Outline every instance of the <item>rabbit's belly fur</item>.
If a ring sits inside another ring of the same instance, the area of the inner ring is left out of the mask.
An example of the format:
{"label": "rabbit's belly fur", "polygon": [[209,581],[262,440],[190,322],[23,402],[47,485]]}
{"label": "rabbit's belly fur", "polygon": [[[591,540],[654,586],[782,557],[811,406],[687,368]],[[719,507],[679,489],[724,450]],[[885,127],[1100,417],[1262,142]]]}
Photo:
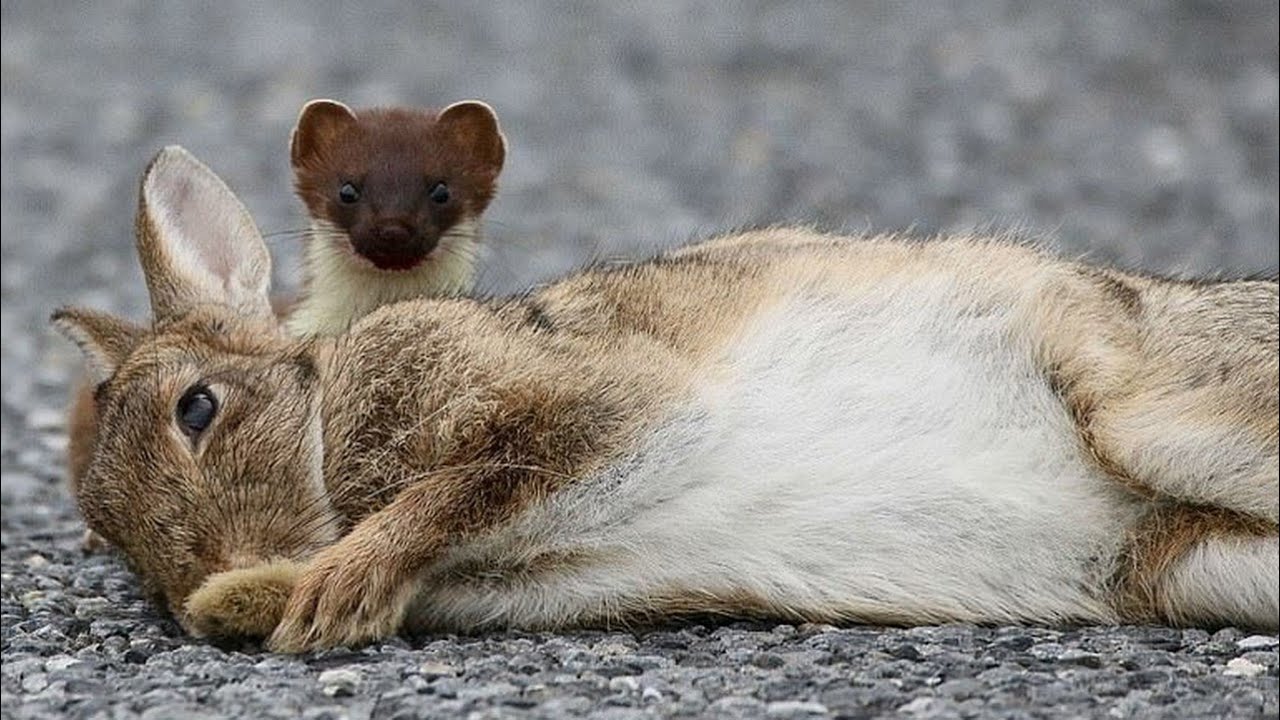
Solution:
{"label": "rabbit's belly fur", "polygon": [[1142,508],[1085,459],[1072,420],[1034,363],[1029,345],[1016,331],[1015,308],[957,302],[949,293],[906,291],[866,298],[798,291],[752,320],[692,385],[698,391],[668,413],[639,451],[564,491],[495,532],[454,550],[427,572],[408,624],[450,629],[500,625],[552,627],[569,623],[604,623],[679,612],[758,614],[801,619],[907,621],[1115,620],[1104,589],[1124,536]]}

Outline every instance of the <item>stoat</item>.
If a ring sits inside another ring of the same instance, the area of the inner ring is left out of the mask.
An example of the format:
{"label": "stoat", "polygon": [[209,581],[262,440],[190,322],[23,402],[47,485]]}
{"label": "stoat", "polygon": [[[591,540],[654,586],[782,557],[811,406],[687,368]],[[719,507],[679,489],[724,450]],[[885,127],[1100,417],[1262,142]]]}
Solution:
{"label": "stoat", "polygon": [[333,100],[315,100],[303,107],[289,145],[297,192],[313,222],[305,247],[305,275],[302,296],[287,317],[287,327],[294,334],[336,334],[367,313],[387,303],[418,297],[460,294],[472,288],[481,218],[493,197],[505,157],[505,141],[493,109],[477,100],[455,103],[439,111],[395,107],[354,110]]}

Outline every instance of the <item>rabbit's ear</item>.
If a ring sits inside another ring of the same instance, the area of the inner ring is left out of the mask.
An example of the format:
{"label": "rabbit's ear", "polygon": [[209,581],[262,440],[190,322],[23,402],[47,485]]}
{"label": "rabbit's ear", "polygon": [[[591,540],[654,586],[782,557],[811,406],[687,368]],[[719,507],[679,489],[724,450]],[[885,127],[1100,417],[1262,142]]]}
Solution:
{"label": "rabbit's ear", "polygon": [[137,246],[151,300],[153,313],[157,320],[180,316],[201,305],[212,304],[226,306],[243,315],[268,319],[272,317],[268,294],[271,271],[270,258],[264,242],[246,208],[216,174],[180,146],[169,146],[159,152],[144,172],[137,223]]}
{"label": "rabbit's ear", "polygon": [[117,317],[96,311],[78,308],[61,308],[52,315],[51,322],[64,335],[77,344],[84,353],[89,372],[95,384],[104,382],[114,374],[116,369],[139,343],[144,335],[144,329]]}

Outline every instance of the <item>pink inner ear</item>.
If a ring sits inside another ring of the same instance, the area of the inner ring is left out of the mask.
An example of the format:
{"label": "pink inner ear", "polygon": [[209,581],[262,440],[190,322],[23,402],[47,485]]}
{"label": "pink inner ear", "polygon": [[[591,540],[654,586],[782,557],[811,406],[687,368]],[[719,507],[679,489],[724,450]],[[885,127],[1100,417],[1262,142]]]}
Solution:
{"label": "pink inner ear", "polygon": [[157,248],[161,266],[153,268],[154,280],[162,286],[172,285],[179,294],[172,299],[180,303],[217,303],[256,311],[267,307],[266,292],[270,271],[270,258],[247,212],[227,186],[210,170],[187,154],[167,153],[153,167],[146,183],[147,211],[155,226]]}
{"label": "pink inner ear", "polygon": [[206,272],[216,277],[224,290],[232,290],[231,279],[237,268],[237,258],[234,252],[235,240],[227,234],[234,225],[225,218],[219,218],[219,214],[230,212],[239,215],[236,208],[219,208],[208,188],[204,188],[204,192],[198,192],[194,178],[184,177],[173,183],[168,192],[168,203],[177,215],[177,223],[181,226],[186,248],[194,253],[199,266]]}

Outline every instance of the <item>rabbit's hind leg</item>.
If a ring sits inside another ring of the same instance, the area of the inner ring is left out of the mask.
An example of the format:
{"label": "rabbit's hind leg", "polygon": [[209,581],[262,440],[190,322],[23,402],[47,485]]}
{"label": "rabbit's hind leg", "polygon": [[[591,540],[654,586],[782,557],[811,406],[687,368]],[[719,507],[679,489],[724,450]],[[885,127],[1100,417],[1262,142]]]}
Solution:
{"label": "rabbit's hind leg", "polygon": [[1216,508],[1172,503],[1152,510],[1135,531],[1116,575],[1116,604],[1120,616],[1130,621],[1163,622],[1186,626],[1218,626],[1233,625],[1275,632],[1280,624],[1280,540],[1276,525],[1249,516]]}
{"label": "rabbit's hind leg", "polygon": [[1233,393],[1221,388],[1145,391],[1130,399],[1107,398],[1090,418],[1086,430],[1096,457],[1105,457],[1130,485],[1151,491],[1156,496],[1231,510],[1275,524],[1280,517],[1280,478],[1277,471],[1275,386],[1258,393]]}
{"label": "rabbit's hind leg", "polygon": [[1174,283],[1090,269],[1077,272],[1077,283],[1054,286],[1054,301],[1041,303],[1034,320],[1047,379],[1075,420],[1082,443],[1106,473],[1130,489],[1148,497],[1227,509],[1275,524],[1280,520],[1280,475],[1276,442],[1280,429],[1280,379],[1278,364],[1277,286],[1274,282]]}

